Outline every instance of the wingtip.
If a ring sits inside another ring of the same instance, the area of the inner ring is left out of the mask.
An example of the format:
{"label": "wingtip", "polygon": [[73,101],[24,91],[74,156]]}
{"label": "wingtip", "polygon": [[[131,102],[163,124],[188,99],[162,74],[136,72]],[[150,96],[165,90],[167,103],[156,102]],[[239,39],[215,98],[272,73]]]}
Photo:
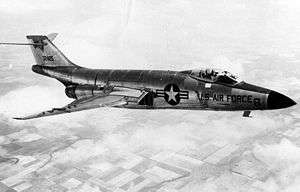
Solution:
{"label": "wingtip", "polygon": [[13,117],[13,119],[18,120],[26,120],[24,118],[20,117]]}
{"label": "wingtip", "polygon": [[24,120],[33,119],[33,117],[31,116],[27,116],[23,117],[13,117],[13,119],[18,120]]}

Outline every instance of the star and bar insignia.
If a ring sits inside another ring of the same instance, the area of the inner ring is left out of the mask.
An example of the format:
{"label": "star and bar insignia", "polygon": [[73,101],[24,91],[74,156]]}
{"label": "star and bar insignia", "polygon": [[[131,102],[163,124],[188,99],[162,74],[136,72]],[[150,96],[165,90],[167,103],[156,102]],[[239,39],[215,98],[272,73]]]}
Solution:
{"label": "star and bar insignia", "polygon": [[188,91],[180,91],[179,87],[175,84],[169,84],[163,89],[165,90],[156,90],[156,96],[159,97],[164,97],[166,102],[170,104],[171,105],[175,105],[179,104],[181,99],[187,99],[189,98]]}

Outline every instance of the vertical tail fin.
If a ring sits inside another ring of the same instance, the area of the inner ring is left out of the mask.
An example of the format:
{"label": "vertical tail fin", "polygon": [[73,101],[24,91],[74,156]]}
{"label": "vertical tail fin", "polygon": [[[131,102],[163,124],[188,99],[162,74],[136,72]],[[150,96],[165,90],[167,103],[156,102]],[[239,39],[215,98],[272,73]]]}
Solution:
{"label": "vertical tail fin", "polygon": [[52,43],[52,41],[56,36],[58,34],[51,34],[47,36],[37,35],[30,35],[26,36],[29,41],[30,45],[32,51],[37,64],[37,65],[54,67],[55,66],[71,66],[78,67],[78,66],[74,64]]}

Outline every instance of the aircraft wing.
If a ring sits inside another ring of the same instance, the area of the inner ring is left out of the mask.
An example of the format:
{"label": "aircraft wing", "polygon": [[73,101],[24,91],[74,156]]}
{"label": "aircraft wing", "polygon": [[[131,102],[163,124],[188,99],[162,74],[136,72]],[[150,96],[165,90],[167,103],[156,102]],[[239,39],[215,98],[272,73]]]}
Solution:
{"label": "aircraft wing", "polygon": [[109,95],[105,96],[94,96],[86,98],[76,100],[69,104],[63,107],[59,108],[54,108],[50,110],[41,112],[36,114],[29,115],[24,117],[19,117],[13,118],[19,120],[24,120],[37,118],[42,117],[56,115],[66,113],[70,113],[72,112],[85,110],[92,109],[100,107],[103,107],[108,106],[106,107],[121,106],[127,104],[126,97],[127,96],[121,95]]}

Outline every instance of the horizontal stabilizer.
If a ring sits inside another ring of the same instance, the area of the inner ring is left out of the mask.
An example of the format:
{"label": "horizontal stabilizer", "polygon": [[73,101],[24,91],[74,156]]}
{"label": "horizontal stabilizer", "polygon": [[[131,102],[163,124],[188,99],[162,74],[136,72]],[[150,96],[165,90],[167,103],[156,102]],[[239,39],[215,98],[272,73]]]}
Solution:
{"label": "horizontal stabilizer", "polygon": [[[0,42],[0,45],[28,45],[43,46],[47,44],[44,43],[27,43],[19,42],[21,43],[17,42]],[[58,33],[50,33],[52,34],[48,34],[47,37],[50,41],[52,41],[57,37]]]}

